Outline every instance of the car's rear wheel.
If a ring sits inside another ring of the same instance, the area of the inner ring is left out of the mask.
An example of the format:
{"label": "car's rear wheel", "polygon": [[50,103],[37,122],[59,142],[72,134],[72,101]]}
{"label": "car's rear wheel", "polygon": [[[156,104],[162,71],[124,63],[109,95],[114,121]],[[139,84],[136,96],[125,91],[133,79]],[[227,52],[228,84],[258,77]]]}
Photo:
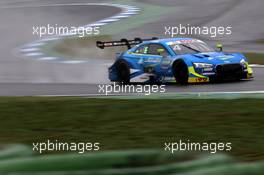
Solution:
{"label": "car's rear wheel", "polygon": [[184,85],[188,84],[188,79],[189,75],[188,68],[184,61],[182,60],[178,60],[180,61],[176,61],[173,65],[173,74],[175,78],[176,82],[180,83],[180,84]]}
{"label": "car's rear wheel", "polygon": [[117,67],[118,81],[119,83],[128,84],[130,83],[130,71],[129,67],[125,61],[120,61],[117,63]]}

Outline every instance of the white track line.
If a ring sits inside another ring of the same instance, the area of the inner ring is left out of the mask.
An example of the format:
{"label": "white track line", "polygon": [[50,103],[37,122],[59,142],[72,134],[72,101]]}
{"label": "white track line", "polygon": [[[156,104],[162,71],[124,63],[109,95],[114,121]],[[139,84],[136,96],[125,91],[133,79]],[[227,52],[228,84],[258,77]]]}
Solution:
{"label": "white track line", "polygon": [[40,56],[45,55],[41,52],[27,52],[23,54],[29,57]]}
{"label": "white track line", "polygon": [[42,57],[38,59],[41,60],[46,60],[44,61],[51,60],[57,60],[59,58],[55,57]]}
{"label": "white track line", "polygon": [[[33,8],[46,7],[67,6],[88,6],[92,5],[101,6],[107,6],[116,7],[121,9],[121,12],[110,17],[103,19],[100,20],[93,23],[84,25],[78,27],[89,27],[104,26],[110,23],[118,21],[124,18],[127,18],[136,14],[141,10],[135,6],[118,4],[108,3],[72,3],[70,4],[63,4],[41,5],[19,6],[6,7],[1,7],[0,9],[3,8]],[[51,41],[53,41],[68,37],[73,36],[74,31],[70,31],[69,34],[59,35],[52,36],[47,38],[41,39],[32,43],[26,45],[21,48],[20,51],[21,54],[27,57],[30,57],[39,60],[43,60],[47,61],[55,60],[61,63],[70,64],[78,64],[85,63],[88,61],[82,60],[77,60],[67,61],[60,57],[52,57],[40,52],[41,48],[40,47],[50,42]]]}
{"label": "white track line", "polygon": [[[264,91],[242,91],[238,92],[234,91],[230,91],[228,92],[194,92],[186,93],[182,92],[176,93],[172,92],[164,93],[160,93],[163,95],[172,95],[170,94],[177,95],[199,95],[197,96],[207,95],[222,94],[220,95],[231,94],[264,94]],[[95,96],[105,97],[110,96],[108,97],[115,96],[129,96],[133,95],[140,96],[147,96],[143,93],[144,94],[129,93],[131,94],[116,94],[116,93],[105,95],[107,94],[98,93],[94,93],[92,94],[72,94],[64,95],[66,94],[58,95],[37,95],[35,96],[44,97],[97,97]],[[159,95],[154,93],[153,93],[152,95]]]}
{"label": "white track line", "polygon": [[21,49],[22,52],[26,52],[39,51],[40,49],[36,47],[27,47],[29,48]]}
{"label": "white track line", "polygon": [[[255,94],[253,93],[258,94],[264,94],[264,91],[260,90],[261,91],[229,91],[225,92],[225,91],[220,92],[222,91],[212,92],[196,92],[184,93],[185,92],[181,93],[178,94],[182,94]],[[168,94],[170,94],[169,92]]]}
{"label": "white track line", "polygon": [[257,68],[264,68],[264,65],[256,64],[250,64],[250,65],[253,69],[254,67]]}

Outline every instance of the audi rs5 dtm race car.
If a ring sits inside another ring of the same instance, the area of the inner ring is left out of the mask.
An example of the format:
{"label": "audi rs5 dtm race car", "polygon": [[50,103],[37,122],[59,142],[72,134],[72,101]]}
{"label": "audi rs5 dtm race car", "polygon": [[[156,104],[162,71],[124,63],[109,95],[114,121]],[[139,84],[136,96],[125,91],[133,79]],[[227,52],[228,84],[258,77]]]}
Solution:
{"label": "audi rs5 dtm race car", "polygon": [[116,60],[113,65],[109,69],[109,77],[110,81],[118,82],[127,84],[133,82],[156,83],[177,82],[181,84],[206,82],[213,81],[231,79],[233,80],[248,79],[252,78],[253,71],[249,66],[247,58],[242,53],[229,53],[223,52],[221,44],[218,44],[219,51],[214,50],[201,40],[189,38],[177,38],[159,39],[155,38],[147,39],[136,38],[133,40],[122,39],[119,41],[109,41],[107,42],[97,41],[97,47],[103,49],[106,47],[123,46],[127,46],[128,50],[122,53],[117,53]]}

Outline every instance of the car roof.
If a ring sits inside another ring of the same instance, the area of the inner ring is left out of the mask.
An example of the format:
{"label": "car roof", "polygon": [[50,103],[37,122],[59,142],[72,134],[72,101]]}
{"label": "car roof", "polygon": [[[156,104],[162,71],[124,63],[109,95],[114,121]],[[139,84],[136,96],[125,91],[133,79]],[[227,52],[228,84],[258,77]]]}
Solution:
{"label": "car roof", "polygon": [[163,38],[165,39],[161,39],[146,41],[142,43],[158,43],[167,44],[165,43],[169,42],[181,41],[186,40],[184,41],[189,40],[196,40],[193,38]]}

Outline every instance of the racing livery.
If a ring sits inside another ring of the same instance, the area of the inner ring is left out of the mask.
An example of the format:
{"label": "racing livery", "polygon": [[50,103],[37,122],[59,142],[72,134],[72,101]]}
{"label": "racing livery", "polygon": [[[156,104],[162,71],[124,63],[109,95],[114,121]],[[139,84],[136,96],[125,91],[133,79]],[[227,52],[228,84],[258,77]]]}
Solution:
{"label": "racing livery", "polygon": [[117,55],[114,64],[109,69],[109,77],[110,81],[125,83],[139,82],[148,83],[156,83],[177,82],[181,84],[207,82],[212,81],[248,79],[252,78],[253,71],[249,66],[247,58],[242,53],[228,53],[222,51],[222,46],[218,44],[219,51],[214,50],[201,40],[190,38],[177,38],[159,39],[155,38],[147,39],[136,38],[133,40],[122,39],[119,41],[109,41],[107,42],[97,41],[97,47],[101,48],[119,46],[127,46],[128,50]]}

